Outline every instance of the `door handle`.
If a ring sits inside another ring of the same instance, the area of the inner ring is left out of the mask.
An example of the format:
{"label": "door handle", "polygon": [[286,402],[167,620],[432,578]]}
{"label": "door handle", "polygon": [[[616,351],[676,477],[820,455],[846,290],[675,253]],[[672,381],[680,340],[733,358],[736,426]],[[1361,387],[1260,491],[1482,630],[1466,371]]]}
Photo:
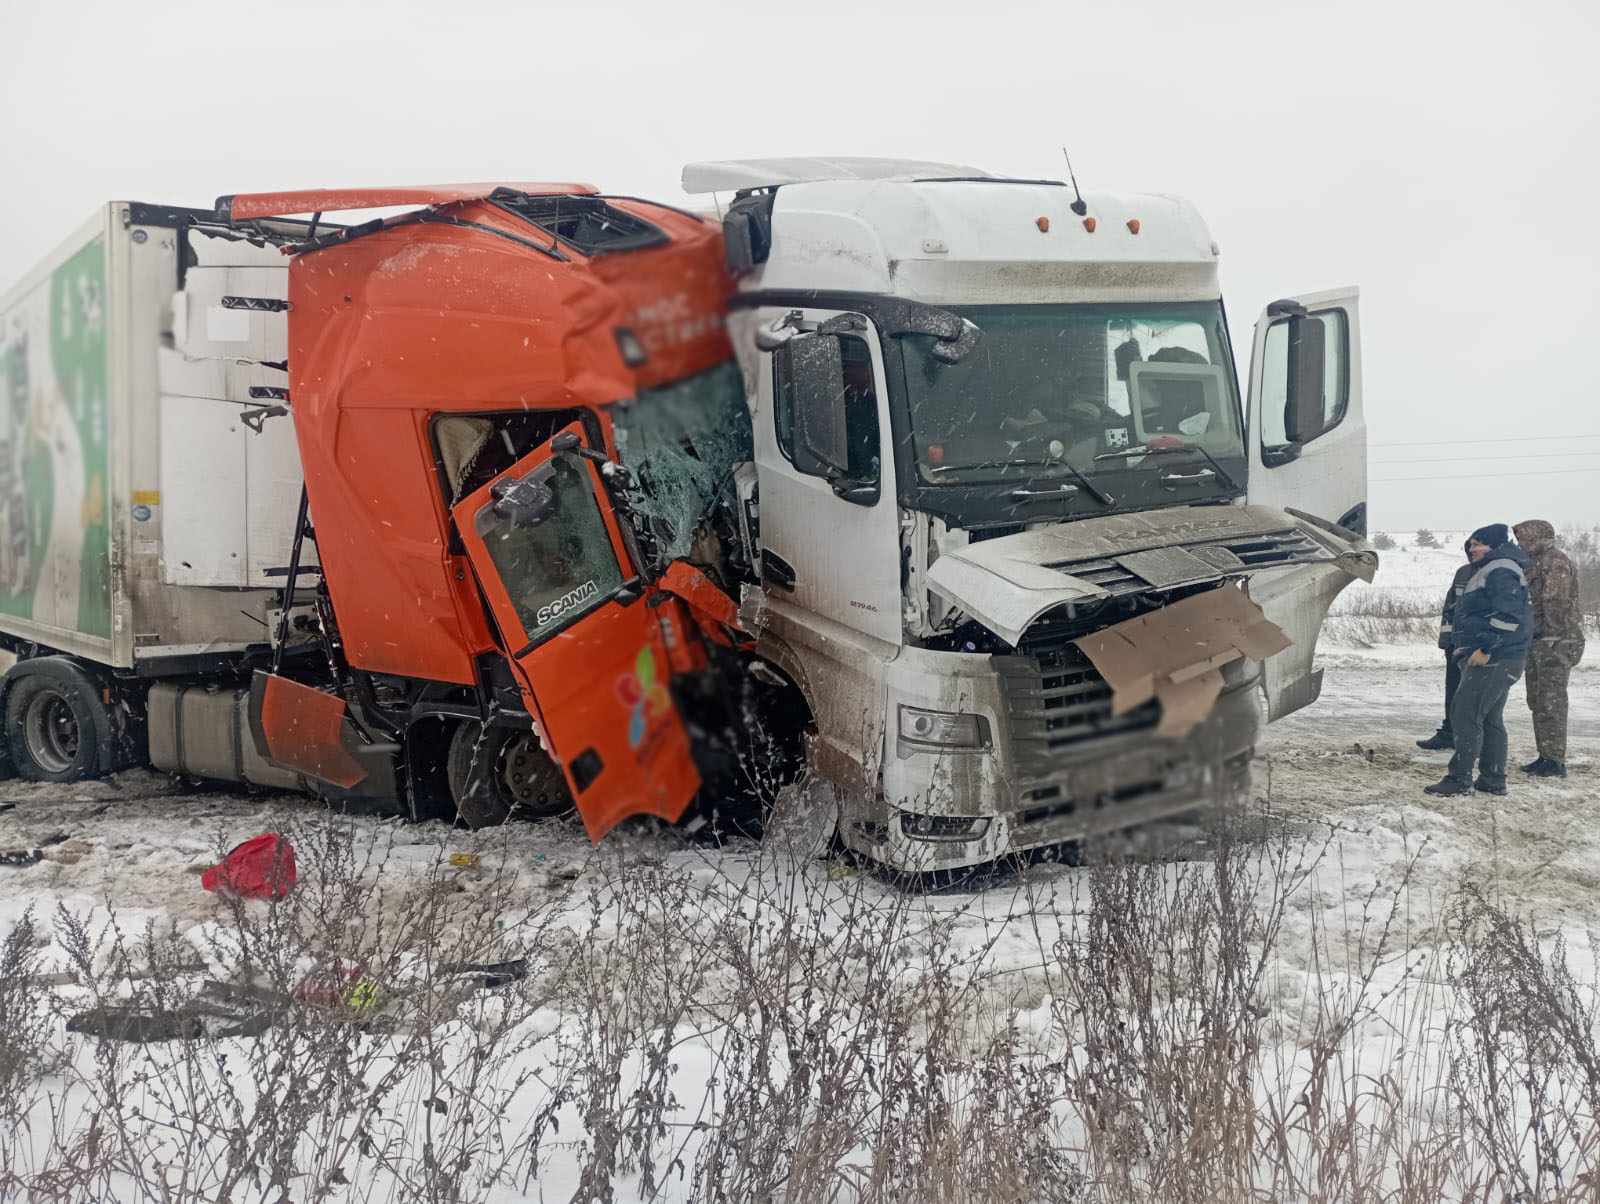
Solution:
{"label": "door handle", "polygon": [[1216,477],[1216,473],[1212,469],[1203,468],[1191,473],[1170,472],[1161,474],[1160,479],[1161,484],[1197,482]]}

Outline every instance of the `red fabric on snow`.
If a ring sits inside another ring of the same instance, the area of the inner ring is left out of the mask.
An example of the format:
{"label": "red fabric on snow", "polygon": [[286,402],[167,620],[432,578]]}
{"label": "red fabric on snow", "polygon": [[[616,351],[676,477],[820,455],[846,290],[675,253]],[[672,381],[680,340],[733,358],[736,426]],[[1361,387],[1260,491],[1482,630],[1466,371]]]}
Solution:
{"label": "red fabric on snow", "polygon": [[274,833],[266,833],[250,839],[231,850],[218,865],[204,872],[201,877],[202,887],[209,891],[224,889],[245,898],[277,899],[286,895],[295,883],[296,869],[294,852],[291,843]]}

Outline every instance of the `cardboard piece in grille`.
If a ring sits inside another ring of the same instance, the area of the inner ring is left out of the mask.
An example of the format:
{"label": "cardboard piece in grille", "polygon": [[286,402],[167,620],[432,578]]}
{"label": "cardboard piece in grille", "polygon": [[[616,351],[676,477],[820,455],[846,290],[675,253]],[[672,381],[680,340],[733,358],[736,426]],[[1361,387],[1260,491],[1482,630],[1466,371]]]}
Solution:
{"label": "cardboard piece in grille", "polygon": [[1208,715],[1223,686],[1220,667],[1242,656],[1262,660],[1288,647],[1292,641],[1239,588],[1224,585],[1078,639],[1076,643],[1113,689],[1112,715],[1122,715],[1155,697],[1162,702],[1162,716],[1155,734],[1175,738],[1183,736]]}

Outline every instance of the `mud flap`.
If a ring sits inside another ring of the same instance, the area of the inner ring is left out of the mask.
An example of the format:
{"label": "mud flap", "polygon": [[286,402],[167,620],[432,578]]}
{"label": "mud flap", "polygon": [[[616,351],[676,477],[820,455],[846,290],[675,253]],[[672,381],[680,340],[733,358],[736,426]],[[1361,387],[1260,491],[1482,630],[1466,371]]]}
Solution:
{"label": "mud flap", "polygon": [[344,698],[259,669],[253,675],[248,702],[250,730],[258,752],[271,763],[347,792],[365,797],[391,797],[395,794],[394,746],[365,743],[348,715]]}

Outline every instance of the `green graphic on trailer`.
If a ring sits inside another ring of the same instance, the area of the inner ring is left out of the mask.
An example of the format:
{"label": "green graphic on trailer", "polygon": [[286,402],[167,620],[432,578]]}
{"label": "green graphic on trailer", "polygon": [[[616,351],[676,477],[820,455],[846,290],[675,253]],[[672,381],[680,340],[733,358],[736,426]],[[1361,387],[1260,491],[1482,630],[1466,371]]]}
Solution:
{"label": "green graphic on trailer", "polygon": [[111,625],[108,506],[108,404],[105,243],[96,238],[0,316],[0,484],[0,612],[92,636],[109,638]]}

